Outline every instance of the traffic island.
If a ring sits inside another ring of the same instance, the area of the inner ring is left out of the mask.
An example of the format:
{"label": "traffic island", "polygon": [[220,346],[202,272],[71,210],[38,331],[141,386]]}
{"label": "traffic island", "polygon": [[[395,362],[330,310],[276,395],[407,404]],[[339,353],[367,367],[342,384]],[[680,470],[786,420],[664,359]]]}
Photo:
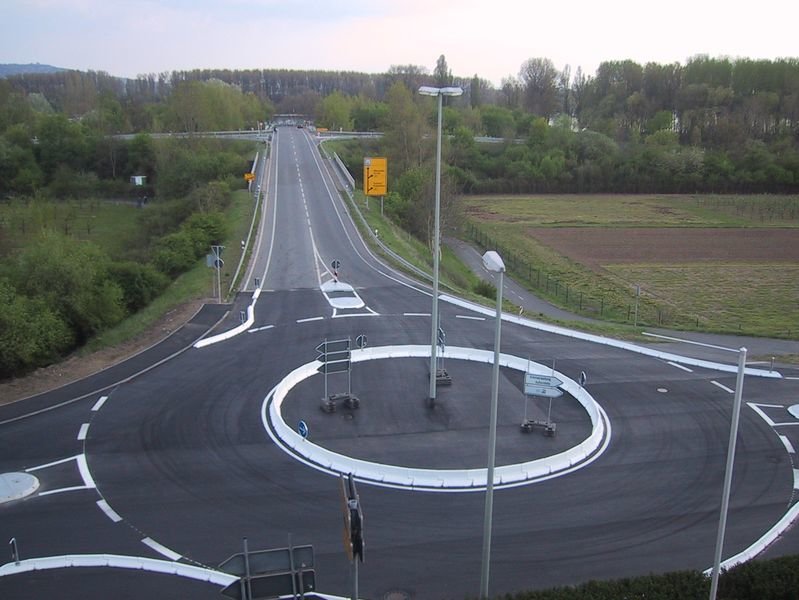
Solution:
{"label": "traffic island", "polygon": [[27,473],[12,472],[8,473],[0,474],[0,504],[23,498],[32,494],[39,488],[39,479]]}

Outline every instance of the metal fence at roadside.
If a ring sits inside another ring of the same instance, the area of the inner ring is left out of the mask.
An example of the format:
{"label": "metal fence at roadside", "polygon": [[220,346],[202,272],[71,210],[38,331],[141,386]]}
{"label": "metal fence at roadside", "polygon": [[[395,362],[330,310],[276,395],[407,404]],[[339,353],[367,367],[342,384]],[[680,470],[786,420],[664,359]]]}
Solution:
{"label": "metal fence at roadside", "polygon": [[673,307],[661,301],[654,295],[639,287],[637,294],[634,284],[627,293],[621,290],[605,295],[585,292],[578,287],[562,281],[559,277],[541,266],[533,264],[524,258],[517,252],[502,244],[472,222],[467,222],[464,227],[464,232],[468,238],[484,249],[494,249],[503,257],[509,273],[520,282],[526,282],[528,288],[540,292],[543,297],[554,300],[556,304],[580,315],[611,321],[642,326],[655,326],[691,328],[701,328],[707,321],[700,316],[681,314]]}

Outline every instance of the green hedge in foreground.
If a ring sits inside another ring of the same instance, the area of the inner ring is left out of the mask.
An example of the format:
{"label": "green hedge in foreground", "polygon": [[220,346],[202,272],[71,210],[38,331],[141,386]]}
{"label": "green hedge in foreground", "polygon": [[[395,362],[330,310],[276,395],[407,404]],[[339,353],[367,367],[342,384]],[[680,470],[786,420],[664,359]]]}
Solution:
{"label": "green hedge in foreground", "polygon": [[[576,586],[524,592],[502,596],[505,600],[703,600],[709,597],[710,578],[697,571],[681,571],[658,575],[652,575],[609,581],[592,581]],[[774,559],[748,562],[723,573],[719,581],[718,600],[796,600],[799,596],[799,554]]]}

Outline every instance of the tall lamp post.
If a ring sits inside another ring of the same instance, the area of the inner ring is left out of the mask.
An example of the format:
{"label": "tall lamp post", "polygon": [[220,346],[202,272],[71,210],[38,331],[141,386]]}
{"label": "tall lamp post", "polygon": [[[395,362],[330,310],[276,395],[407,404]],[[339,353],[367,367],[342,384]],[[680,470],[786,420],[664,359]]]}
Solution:
{"label": "tall lamp post", "polygon": [[505,266],[503,260],[497,252],[492,250],[485,253],[482,258],[484,267],[491,272],[499,273],[496,301],[496,317],[494,351],[494,360],[492,376],[492,385],[490,413],[486,491],[484,521],[480,594],[481,599],[488,599],[490,553],[491,545],[495,456],[496,441],[500,344],[503,285]]}
{"label": "tall lamp post", "polygon": [[726,528],[727,515],[728,511],[738,430],[746,363],[747,351],[746,347],[741,347],[738,352],[739,354],[738,367],[731,420],[730,434],[725,471],[716,544],[714,558],[714,562],[711,574],[711,587],[709,599],[716,600],[720,570],[720,566]]}
{"label": "tall lamp post", "polygon": [[464,91],[459,87],[440,87],[421,86],[417,92],[421,95],[437,97],[438,110],[437,123],[436,177],[435,198],[433,264],[433,291],[431,337],[431,351],[429,397],[431,403],[435,402],[437,373],[436,354],[438,321],[439,269],[440,230],[440,202],[441,168],[442,118],[443,96],[460,96]]}

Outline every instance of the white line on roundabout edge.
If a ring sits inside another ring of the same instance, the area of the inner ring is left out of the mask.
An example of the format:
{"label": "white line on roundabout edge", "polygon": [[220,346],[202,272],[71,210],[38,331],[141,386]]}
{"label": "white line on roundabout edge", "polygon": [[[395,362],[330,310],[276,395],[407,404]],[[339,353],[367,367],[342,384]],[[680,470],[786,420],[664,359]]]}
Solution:
{"label": "white line on roundabout edge", "polygon": [[[271,390],[262,403],[261,417],[264,427],[275,443],[289,455],[311,467],[330,474],[351,473],[359,481],[379,486],[420,491],[455,492],[468,492],[485,490],[487,468],[465,469],[434,469],[412,468],[357,459],[333,452],[303,438],[282,419],[281,404],[294,386],[317,373],[320,362],[314,361],[296,368]],[[567,474],[586,466],[598,458],[608,447],[611,435],[611,425],[606,413],[584,388],[560,372],[556,376],[565,382],[561,387],[579,402],[588,414],[592,424],[591,434],[579,444],[558,454],[522,463],[498,466],[495,470],[495,488],[506,488],[526,485]],[[372,360],[429,356],[429,345],[407,345],[374,347],[351,351],[352,363]],[[493,351],[449,346],[441,357],[487,363],[493,363]],[[499,365],[524,372],[529,369],[542,374],[552,374],[551,367],[529,363],[527,359],[501,353]]]}

